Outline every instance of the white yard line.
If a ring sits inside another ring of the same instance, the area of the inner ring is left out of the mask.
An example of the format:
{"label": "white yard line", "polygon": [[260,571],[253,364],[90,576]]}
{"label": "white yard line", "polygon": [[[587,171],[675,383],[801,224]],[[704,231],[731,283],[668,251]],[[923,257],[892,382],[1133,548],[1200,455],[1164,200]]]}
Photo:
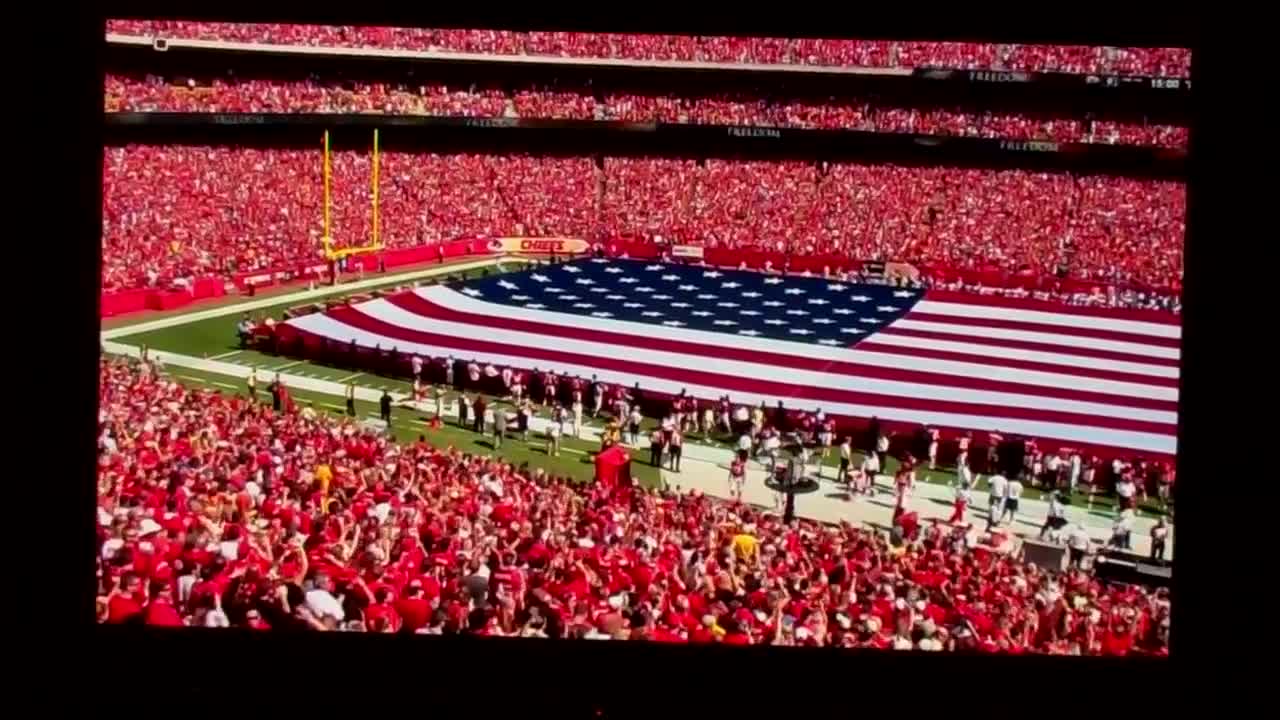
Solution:
{"label": "white yard line", "polygon": [[364,375],[364,373],[354,373],[354,374],[335,380],[335,382],[344,384]]}
{"label": "white yard line", "polygon": [[[280,371],[300,365],[304,364],[307,361],[301,360],[294,361],[270,368],[268,372]],[[304,373],[301,375],[308,377],[314,377],[314,376]]]}
{"label": "white yard line", "polygon": [[346,294],[364,289],[413,280],[483,268],[503,262],[525,263],[524,258],[494,257],[445,266],[436,266],[426,269],[397,275],[377,276],[364,280],[347,283],[337,287],[324,286],[311,290],[303,290],[162,318],[150,321],[116,327],[101,331],[101,338],[105,340],[172,327],[202,320],[240,313],[287,303],[294,303],[336,295]]}
{"label": "white yard line", "polygon": [[224,359],[240,354],[243,350],[236,350],[212,356],[210,356],[210,359],[219,360]]}

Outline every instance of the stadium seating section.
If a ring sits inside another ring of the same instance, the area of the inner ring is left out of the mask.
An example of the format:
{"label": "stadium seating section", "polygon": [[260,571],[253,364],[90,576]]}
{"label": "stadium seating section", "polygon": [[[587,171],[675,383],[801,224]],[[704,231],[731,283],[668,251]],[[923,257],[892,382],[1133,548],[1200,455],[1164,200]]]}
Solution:
{"label": "stadium seating section", "polygon": [[564,57],[852,67],[936,68],[1130,75],[1185,78],[1190,76],[1190,50],[1174,48],[1113,48],[953,42],[900,42],[836,39],[739,38],[698,36],[369,27],[167,21],[111,20],[106,31],[124,35],[312,46],[351,47]]}
{"label": "stadium seating section", "polygon": [[700,98],[606,92],[599,101],[591,90],[555,90],[531,87],[508,93],[493,89],[458,89],[438,83],[413,86],[355,82],[279,81],[215,78],[181,84],[156,76],[138,77],[107,75],[105,96],[107,111],[168,112],[380,113],[410,115],[678,122],[816,129],[842,129],[1042,141],[1185,147],[1189,136],[1187,127],[1131,121],[1034,116],[963,109],[927,109],[898,107],[854,99],[820,101],[811,99],[772,101],[757,97],[726,95]]}
{"label": "stadium seating section", "polygon": [[153,371],[103,359],[101,366],[97,544],[99,622],[166,626],[235,627],[635,640],[1095,655],[1166,655],[1170,602],[1165,591],[1105,583],[1086,571],[1053,572],[1006,555],[944,525],[907,530],[899,540],[855,526],[824,527],[805,520],[789,528],[773,515],[691,494],[603,488],[420,442],[406,446],[288,401],[282,412],[236,397],[185,388]]}
{"label": "stadium seating section", "polygon": [[[601,168],[592,157],[407,154],[387,151],[382,155],[381,230],[387,248],[406,247],[469,237],[572,236],[598,241],[659,238],[714,247],[790,249],[798,253],[843,253],[854,258],[900,260],[959,268],[993,268],[1049,275],[1065,267],[1070,278],[1174,288],[1181,282],[1186,186],[1178,182],[1040,172],[790,162],[708,161],[606,157]],[[322,227],[321,151],[240,149],[192,146],[107,147],[104,160],[104,290],[169,286],[175,279],[256,270],[318,260]],[[333,155],[332,234],[338,247],[367,245],[371,239],[370,157],[367,153],[338,152]]]}

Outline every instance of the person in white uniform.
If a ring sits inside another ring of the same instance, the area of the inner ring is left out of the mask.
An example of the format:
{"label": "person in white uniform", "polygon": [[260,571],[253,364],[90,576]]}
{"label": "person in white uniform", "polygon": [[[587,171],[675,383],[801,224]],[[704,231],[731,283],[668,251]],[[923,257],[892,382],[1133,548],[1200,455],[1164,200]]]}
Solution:
{"label": "person in white uniform", "polygon": [[1006,487],[1005,498],[1001,519],[1001,523],[1007,517],[1011,525],[1015,521],[1017,512],[1019,508],[1019,503],[1023,490],[1023,483],[1016,477],[1009,480]]}
{"label": "person in white uniform", "polygon": [[1004,509],[1005,497],[1007,491],[1008,481],[1002,474],[998,473],[991,476],[988,483],[989,503],[988,529],[997,524]]}
{"label": "person in white uniform", "polygon": [[1039,537],[1044,538],[1047,533],[1052,541],[1057,542],[1062,528],[1066,525],[1066,510],[1059,493],[1055,492],[1051,494],[1048,512],[1046,520],[1039,533]]}
{"label": "person in white uniform", "polygon": [[1077,523],[1068,534],[1067,542],[1070,566],[1075,567],[1080,567],[1083,560],[1087,556],[1092,545],[1092,541],[1083,524]]}
{"label": "person in white uniform", "polygon": [[862,463],[861,468],[865,492],[870,495],[873,495],[875,491],[875,480],[881,469],[879,457],[876,453],[872,452],[867,454]]}

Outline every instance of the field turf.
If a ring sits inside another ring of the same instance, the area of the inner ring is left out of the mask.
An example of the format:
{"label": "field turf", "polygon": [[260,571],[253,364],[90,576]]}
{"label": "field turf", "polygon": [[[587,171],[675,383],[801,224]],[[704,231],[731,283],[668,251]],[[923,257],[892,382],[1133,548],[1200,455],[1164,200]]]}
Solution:
{"label": "field turf", "polygon": [[[235,332],[240,313],[230,313],[222,316],[114,338],[118,342],[258,368],[261,389],[265,387],[274,371],[343,383],[352,382],[361,387],[405,393],[412,389],[410,381],[313,363],[251,350],[239,350]],[[552,472],[584,480],[592,478],[591,453],[598,449],[595,443],[564,438],[561,458],[547,457],[541,439],[528,443],[509,439],[498,454],[514,462],[541,466]],[[428,428],[425,415],[398,408],[393,412],[393,431],[398,439],[412,441],[423,435],[435,445],[451,444],[470,452],[491,453],[490,439],[449,424],[435,431]],[[243,380],[201,371],[175,367],[166,371],[184,384],[244,393]],[[290,390],[298,403],[313,403],[318,412],[343,412],[341,396]],[[647,449],[641,448],[633,462],[633,472],[644,485],[654,487],[661,485],[660,472],[647,464]],[[956,478],[953,467],[940,467],[936,470],[918,470],[918,479],[928,483],[953,484]],[[691,442],[732,449],[736,447],[736,439],[715,432],[705,440],[700,433],[689,436]],[[1115,513],[1115,498],[1101,494],[1093,499],[1092,513],[1109,518]],[[253,316],[281,318],[284,310],[303,303],[293,300],[252,311]],[[1142,515],[1155,516],[1164,514],[1153,497],[1138,506]],[[390,277],[386,283],[356,291],[361,293],[408,284],[404,278]],[[359,416],[377,417],[377,406],[372,403],[356,401]],[[349,295],[353,291],[339,286],[316,302]],[[1070,499],[1071,505],[1088,506],[1088,495],[1078,491]],[[1037,501],[1045,498],[1043,491],[1029,487],[1023,495]],[[838,466],[838,455],[834,447],[824,466],[833,469]],[[889,457],[883,472],[891,474],[899,467],[897,461]],[[655,418],[646,418],[641,427],[645,433],[658,424]],[[483,271],[472,270],[448,276],[477,277]],[[151,321],[163,315],[151,314],[137,321]],[[486,397],[491,404],[508,405],[497,398]],[[457,395],[450,390],[445,402],[452,401]],[[985,477],[976,489],[987,490]],[[507,264],[504,270],[518,269],[518,264]]]}

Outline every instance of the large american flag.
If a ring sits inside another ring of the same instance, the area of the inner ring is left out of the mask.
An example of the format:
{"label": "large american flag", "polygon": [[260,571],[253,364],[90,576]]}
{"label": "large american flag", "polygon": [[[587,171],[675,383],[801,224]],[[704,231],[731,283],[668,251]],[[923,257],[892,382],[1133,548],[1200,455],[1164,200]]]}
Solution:
{"label": "large american flag", "polygon": [[1078,308],[998,298],[632,260],[590,259],[421,289],[287,321],[305,334],[434,357],[452,356],[519,368],[537,368],[660,392],[712,399],[728,394],[734,402],[822,410],[830,415],[1032,436],[1061,444],[1111,447],[1164,455],[1175,453],[1180,327],[1175,316]]}

